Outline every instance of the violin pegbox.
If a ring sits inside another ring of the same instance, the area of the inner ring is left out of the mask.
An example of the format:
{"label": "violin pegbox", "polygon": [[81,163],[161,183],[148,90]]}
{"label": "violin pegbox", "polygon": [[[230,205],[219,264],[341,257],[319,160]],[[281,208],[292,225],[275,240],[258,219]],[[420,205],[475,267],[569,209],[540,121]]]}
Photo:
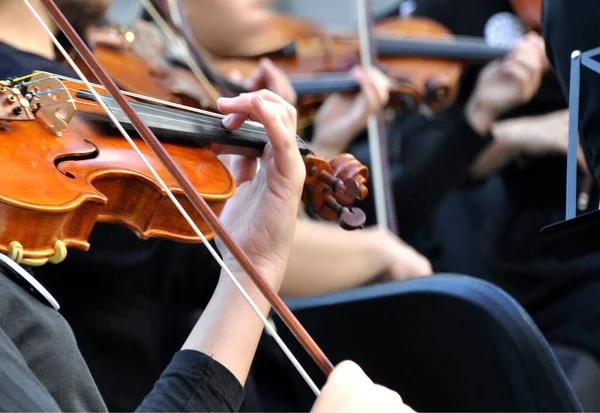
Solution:
{"label": "violin pegbox", "polygon": [[358,208],[354,207],[354,203],[365,198],[368,192],[364,184],[368,175],[368,169],[357,161],[352,155],[344,155],[335,159],[335,168],[323,159],[312,155],[304,156],[306,171],[306,178],[302,198],[310,214],[329,221],[337,220],[343,228],[350,230],[362,228],[366,220],[364,212]]}
{"label": "violin pegbox", "polygon": [[75,102],[67,88],[60,79],[53,75],[43,72],[39,72],[28,82],[28,97],[31,97],[31,107],[36,114],[42,114],[47,125],[57,136],[62,136],[62,131],[66,129],[68,124],[76,110]]}
{"label": "violin pegbox", "polygon": [[36,119],[30,107],[30,101],[23,96],[20,89],[13,87],[10,81],[6,80],[7,81],[0,81],[0,121],[30,121]]}

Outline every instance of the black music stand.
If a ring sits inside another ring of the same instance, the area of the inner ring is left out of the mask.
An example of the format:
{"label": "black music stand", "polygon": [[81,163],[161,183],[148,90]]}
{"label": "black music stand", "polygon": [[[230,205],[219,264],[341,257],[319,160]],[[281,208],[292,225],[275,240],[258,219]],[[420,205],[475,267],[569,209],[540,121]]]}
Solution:
{"label": "black music stand", "polygon": [[600,56],[600,47],[585,52],[573,51],[571,58],[571,68],[569,102],[569,134],[567,160],[566,216],[565,220],[542,228],[541,233],[543,243],[558,261],[562,261],[580,257],[600,251],[600,209],[577,216],[576,211],[577,199],[577,154],[580,90],[580,74],[582,65],[600,75],[600,63],[593,59]]}

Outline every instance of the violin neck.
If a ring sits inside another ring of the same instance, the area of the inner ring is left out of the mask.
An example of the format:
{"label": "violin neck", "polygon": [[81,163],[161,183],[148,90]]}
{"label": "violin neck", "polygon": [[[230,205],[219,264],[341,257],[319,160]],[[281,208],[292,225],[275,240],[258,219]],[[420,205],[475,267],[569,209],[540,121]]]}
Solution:
{"label": "violin neck", "polygon": [[[147,103],[131,102],[131,104],[140,118],[162,142],[193,146],[219,145],[219,153],[238,154],[247,156],[260,157],[268,141],[268,137],[264,128],[260,126],[247,123],[237,130],[232,131],[228,130],[223,126],[220,118],[170,108]],[[125,114],[111,97],[102,94],[103,100],[126,130],[135,132],[135,128]],[[114,126],[105,114],[86,113],[87,116],[107,125]],[[313,153],[306,142],[297,136],[298,147],[303,156]],[[93,96],[88,90],[81,90],[76,93],[76,98],[95,101]]]}
{"label": "violin neck", "polygon": [[376,46],[380,57],[395,57],[406,56],[432,58],[453,59],[472,62],[486,62],[503,56],[510,50],[507,48],[490,46],[482,42],[460,41],[433,41],[404,39],[376,38]]}
{"label": "violin neck", "polygon": [[[485,62],[502,57],[511,49],[505,47],[487,45],[483,40],[479,41],[452,40],[444,41],[437,41],[402,39],[380,37],[376,37],[374,40],[378,55],[378,57],[415,57],[449,59],[473,62]],[[279,50],[265,55],[266,56],[294,56],[298,53],[294,42]]]}
{"label": "violin neck", "polygon": [[359,85],[355,78],[347,73],[325,73],[315,75],[291,77],[290,79],[292,86],[299,97],[340,92],[341,93],[346,92],[351,93],[359,91]]}

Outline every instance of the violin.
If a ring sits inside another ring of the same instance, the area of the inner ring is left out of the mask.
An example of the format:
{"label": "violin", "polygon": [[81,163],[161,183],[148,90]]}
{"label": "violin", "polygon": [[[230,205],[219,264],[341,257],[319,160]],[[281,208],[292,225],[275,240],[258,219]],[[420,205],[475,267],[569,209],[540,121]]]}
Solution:
{"label": "violin", "polygon": [[[53,0],[39,0],[101,85],[93,86],[55,36],[52,30],[28,0],[23,1],[68,63],[82,80],[86,88],[76,81],[41,72],[19,78],[3,80],[0,84],[0,122],[5,139],[0,156],[6,166],[0,210],[4,219],[0,239],[0,251],[12,252],[17,260],[33,255],[34,261],[50,254],[47,260],[54,263],[62,261],[68,244],[85,249],[92,222],[104,219],[144,230],[150,236],[167,232],[175,221],[162,199],[168,198],[240,291],[315,394],[319,394],[318,388],[297,361],[231,271],[220,258],[200,229],[205,223],[221,241],[325,375],[333,372],[333,365],[220,221],[216,212],[220,205],[235,189],[232,175],[216,156],[221,148],[236,147],[241,141],[242,153],[260,152],[265,143],[263,130],[255,130],[249,121],[235,131],[224,130],[220,115],[212,114],[212,120],[195,118],[188,113],[202,114],[193,110],[182,113],[165,112],[165,107],[139,102],[144,96],[126,97],[95,57]],[[345,180],[338,175],[353,168],[340,168],[335,176],[330,165],[315,157],[316,165],[309,154],[304,156],[307,173],[302,199],[315,203],[324,195],[323,207],[340,216],[356,217],[344,204],[366,195],[366,188],[359,184],[367,170],[361,165],[358,179]],[[196,157],[176,161],[173,156],[193,150],[187,145],[181,151],[156,137],[162,131],[176,139],[190,140],[192,132],[199,139],[207,135],[209,140],[197,145]],[[140,148],[126,129],[136,132],[146,145]],[[313,213],[324,213],[318,205],[310,205]],[[175,122],[182,128],[175,134],[171,129]],[[149,121],[151,117],[160,120],[153,128]],[[201,179],[194,184],[187,174],[196,176]],[[115,141],[113,125],[122,137]],[[135,220],[132,210],[142,215],[140,220]],[[191,215],[197,213],[201,218],[197,224]],[[100,185],[109,195],[101,192],[93,184]],[[113,208],[102,208],[114,201]],[[214,142],[214,135],[224,138]],[[122,138],[130,145],[126,150]],[[342,158],[339,165],[347,165]]]}
{"label": "violin", "polygon": [[[94,26],[87,28],[85,35],[86,41],[96,57],[122,90],[186,106],[204,108],[216,110],[215,102],[210,99],[211,93],[204,84],[199,81],[188,69],[171,64],[167,58],[167,51],[160,35],[156,29],[141,21],[136,21],[133,28],[126,28],[110,25]],[[89,79],[95,80],[94,75],[88,70],[83,71]]]}
{"label": "violin", "polygon": [[[402,18],[389,17],[374,24],[374,45],[378,58],[378,66],[389,76],[397,81],[404,101],[410,96],[413,104],[403,105],[416,108],[420,102],[433,110],[445,108],[454,98],[466,63],[484,63],[503,56],[510,50],[506,47],[492,46],[481,39],[462,39],[453,35],[446,27],[430,19],[419,17]],[[358,40],[355,34],[344,35],[323,31],[305,20],[275,14],[264,34],[265,42],[260,54],[253,54],[256,49],[238,50],[236,54],[215,57],[214,65],[224,74],[233,68],[243,68],[247,74],[253,69],[257,58],[267,56],[291,75],[292,85],[298,75],[318,74],[308,78],[313,82],[318,81],[321,73],[336,72],[345,72],[358,63]],[[510,0],[515,12],[531,29],[539,30],[541,22],[541,0]],[[305,34],[290,41],[293,33]],[[299,96],[305,94],[301,86]],[[392,97],[397,90],[391,88]],[[301,31],[297,26],[305,26]],[[288,27],[293,28],[290,34]]]}
{"label": "violin", "polygon": [[[91,47],[96,58],[105,68],[121,89],[131,92],[187,106],[205,108],[215,110],[216,94],[212,87],[201,81],[187,68],[172,62],[158,29],[143,21],[135,21],[130,29],[110,25],[91,27],[86,31],[86,40]],[[357,81],[348,73],[313,73],[291,76],[290,81],[300,100],[298,107],[301,118],[323,102],[322,97],[334,92],[347,93],[355,93],[360,89]],[[392,93],[390,105],[400,110],[404,109],[409,103],[405,98],[415,93],[410,82],[398,82],[395,93]],[[237,59],[230,60],[213,71],[217,73],[223,71],[230,73],[233,69],[249,76],[256,68],[257,62]],[[234,85],[220,76],[211,83],[217,84],[221,81],[238,93],[245,92],[238,86]],[[93,74],[89,73],[85,74],[93,79]]]}
{"label": "violin", "polygon": [[[109,119],[88,90],[79,82],[49,73],[38,72],[31,76],[0,82],[1,121],[5,127],[0,132],[5,142],[1,156],[6,172],[0,179],[4,189],[0,210],[4,220],[0,249],[19,263],[41,265],[47,262],[58,263],[66,257],[66,248],[72,247],[85,250],[89,248],[88,238],[96,221],[122,224],[143,238],[156,237],[185,242],[200,242],[197,236],[161,189],[148,169],[124,139],[109,124]],[[183,111],[153,104],[137,102],[132,99],[132,105],[140,117],[159,138],[166,149],[216,215],[220,214],[226,201],[233,195],[236,185],[231,173],[218,158],[218,154],[241,154],[259,157],[268,140],[263,127],[250,121],[237,131],[228,131],[222,125],[219,116]],[[329,163],[311,154],[307,145],[298,137],[298,142],[307,170],[303,201],[312,216],[330,220],[339,220],[342,226],[351,230],[364,224],[364,214],[352,205],[367,195],[366,181],[369,171],[350,155],[342,155]],[[148,146],[142,146],[141,150],[208,239],[213,238],[214,233],[198,212],[194,211],[184,193]],[[133,125],[101,86],[96,88],[125,129],[134,130]],[[26,142],[18,137],[28,136]]]}
{"label": "violin", "polygon": [[[405,103],[404,108],[416,109],[421,103],[433,110],[443,109],[454,99],[465,64],[489,61],[504,56],[509,48],[490,46],[482,40],[463,40],[455,38],[447,28],[439,23],[427,18],[403,18],[391,17],[374,24],[374,46],[378,57],[377,66],[397,83],[391,88],[392,104],[399,99],[394,100],[394,94],[400,94]],[[293,84],[304,81],[319,82],[322,77],[324,83],[333,79],[346,85],[345,91],[352,91],[346,72],[353,66],[359,63],[358,40],[355,35],[344,35],[321,32],[311,37],[299,38],[287,44],[280,43],[280,47],[256,56],[251,55],[214,57],[214,65],[222,73],[228,73],[232,68],[243,69],[247,74],[255,67],[256,59],[267,57],[289,74]],[[281,25],[272,24],[279,30],[270,35],[274,38],[288,39],[285,24],[289,18],[285,18]],[[300,83],[299,96],[308,95]],[[281,18],[276,15],[275,22]],[[326,76],[321,74],[334,72]]]}

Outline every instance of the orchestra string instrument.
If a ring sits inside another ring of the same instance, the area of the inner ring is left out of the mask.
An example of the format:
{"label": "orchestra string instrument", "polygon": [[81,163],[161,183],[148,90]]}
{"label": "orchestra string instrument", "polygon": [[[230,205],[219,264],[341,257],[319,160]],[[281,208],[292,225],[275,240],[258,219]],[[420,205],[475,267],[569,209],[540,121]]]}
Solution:
{"label": "orchestra string instrument", "polygon": [[[201,81],[187,68],[172,62],[157,27],[149,27],[144,21],[138,21],[130,28],[123,28],[110,25],[91,27],[86,34],[86,41],[90,44],[95,56],[102,64],[121,89],[132,92],[194,107],[215,109],[215,99],[210,99],[213,85],[219,86],[219,81],[226,84],[229,90],[233,89],[233,93],[216,93],[230,95],[244,92],[243,88],[230,82],[220,71],[232,72],[237,71],[248,77],[256,68],[257,62],[246,60],[227,61],[225,65],[208,70],[214,80],[206,82]],[[290,81],[299,98],[298,109],[301,117],[311,113],[322,103],[324,97],[332,93],[356,93],[360,89],[357,81],[349,73],[313,73],[290,76]],[[405,79],[396,81],[389,105],[401,111],[411,108],[414,103],[411,97],[417,94],[412,83]],[[209,62],[209,58],[204,58],[204,62]]]}
{"label": "orchestra string instrument", "polygon": [[[7,222],[3,227],[0,250],[21,264],[39,265],[48,261],[56,263],[66,258],[64,248],[73,247],[85,250],[89,248],[88,239],[95,222],[110,222],[126,226],[143,239],[158,237],[185,242],[200,241],[127,142],[109,125],[110,121],[89,91],[80,82],[47,73],[35,73],[29,76],[0,82],[1,121],[7,126],[0,133],[4,138],[2,162],[6,169],[0,180],[4,189],[0,209]],[[216,155],[222,154],[240,154],[259,157],[268,140],[263,127],[250,121],[239,130],[229,131],[221,125],[221,117],[205,111],[197,113],[130,99],[139,116],[161,141],[165,149],[189,178],[194,187],[217,215],[222,211],[225,203],[234,193],[236,185],[229,171]],[[342,155],[328,162],[312,154],[305,142],[298,138],[298,142],[307,170],[303,199],[306,207],[313,216],[328,220],[339,220],[342,226],[349,229],[360,228],[366,217],[353,204],[366,196],[367,169],[350,155]],[[142,151],[209,240],[215,234],[198,213],[194,211],[182,190],[146,145]],[[133,126],[104,88],[96,87],[125,129],[133,130]],[[19,136],[29,136],[24,145]]]}
{"label": "orchestra string instrument", "polygon": [[[119,30],[109,27],[93,29],[89,38],[97,58],[106,67],[122,89],[179,102],[191,106],[211,107],[211,84],[217,88],[220,95],[236,95],[245,91],[226,77],[234,70],[248,76],[254,71],[260,58],[267,57],[286,71],[299,98],[298,110],[303,114],[311,112],[329,94],[339,92],[356,93],[360,86],[348,72],[352,66],[359,64],[359,42],[357,36],[326,32],[307,20],[274,13],[262,36],[251,43],[242,43],[230,56],[218,56],[198,47],[202,40],[193,38],[193,26],[180,16],[180,27],[176,27],[171,17],[174,10],[182,7],[180,1],[166,0],[152,0],[153,4],[177,35],[186,40],[208,82],[199,82],[189,70],[173,65],[163,44],[157,39],[162,35],[145,28],[142,35],[134,36],[135,30]],[[454,98],[465,64],[488,61],[505,55],[509,48],[490,46],[483,39],[455,36],[445,27],[430,19],[417,17],[407,18],[391,17],[374,24],[374,49],[378,58],[377,65],[393,80],[389,105],[402,112],[426,108],[435,111],[442,109],[450,104]],[[541,0],[510,0],[517,14],[532,28],[538,28],[541,17]],[[149,83],[140,73],[148,67],[155,81]],[[147,90],[150,83],[162,90]],[[124,60],[132,64],[120,64]]]}
{"label": "orchestra string instrument", "polygon": [[[417,109],[422,104],[435,111],[448,106],[454,99],[460,79],[466,64],[486,62],[503,56],[510,50],[505,47],[491,46],[481,39],[455,37],[446,27],[430,19],[418,17],[408,18],[391,17],[374,24],[374,48],[377,58],[377,66],[399,85],[406,109]],[[267,57],[287,72],[293,80],[302,79],[317,81],[324,74],[331,80],[348,81],[347,72],[351,67],[360,63],[358,37],[353,34],[344,35],[325,31],[307,38],[299,38],[292,42],[255,56],[247,55],[213,57],[213,63],[219,72],[225,74],[235,68],[249,73],[255,66],[258,58]],[[268,37],[287,39],[286,26],[283,24],[277,27],[278,32],[270,33]],[[275,14],[275,21],[280,18]]]}
{"label": "orchestra string instrument", "polygon": [[[374,47],[378,60],[378,66],[401,86],[403,94],[410,93],[413,101],[411,107],[416,109],[421,102],[433,110],[439,110],[451,103],[456,94],[457,86],[466,63],[484,63],[503,56],[509,51],[507,47],[492,46],[478,38],[455,36],[443,25],[433,20],[421,17],[389,17],[374,24]],[[292,76],[307,75],[315,81],[324,73],[333,72],[341,79],[352,66],[359,63],[359,38],[354,34],[343,34],[327,32],[309,21],[278,14],[274,14],[269,25],[263,32],[263,41],[254,42],[264,46],[259,50],[255,47],[239,48],[226,56],[214,56],[214,63],[221,73],[226,73],[233,68],[249,73],[256,66],[256,59],[267,56]],[[541,0],[510,0],[516,14],[530,29],[539,30],[541,25]]]}
{"label": "orchestra string instrument", "polygon": [[[171,231],[180,235],[178,228],[167,226],[175,222],[162,198],[167,197],[220,265],[316,395],[320,391],[210,243],[200,228],[205,226],[219,238],[326,376],[332,372],[334,366],[218,219],[219,204],[235,191],[232,175],[217,157],[218,150],[243,142],[241,153],[259,152],[264,143],[264,132],[253,128],[249,122],[217,142],[211,141],[219,132],[221,120],[192,118],[189,114],[168,112],[168,119],[163,118],[165,107],[132,101],[126,97],[102,67],[53,0],[40,1],[102,87],[92,85],[55,36],[29,0],[22,0],[64,57],[86,86],[43,73],[5,81],[2,85],[2,132],[6,137],[0,154],[11,180],[1,186],[3,222],[0,241],[17,240],[23,247],[21,254],[43,255],[66,247],[66,239],[83,248],[93,222],[102,219],[102,214],[131,228],[149,221],[136,222],[131,211],[150,209],[150,223],[162,222],[151,230],[144,226],[140,228],[156,235]],[[328,208],[341,209],[333,212],[345,222],[349,210],[343,204],[367,194],[360,183],[367,169],[361,167],[360,178],[350,180],[337,176],[329,164],[315,157],[316,165],[308,152],[304,157],[308,176],[303,197],[317,215],[321,213],[318,206],[319,188],[323,188],[324,202]],[[187,144],[184,150],[158,140],[161,129],[178,140],[193,131],[204,142],[195,149],[194,156],[186,157],[192,150]],[[138,146],[128,131],[135,131],[145,144]],[[113,200],[122,208],[101,210]],[[109,192],[112,200],[93,186],[94,182]],[[86,115],[105,124],[94,128]],[[181,123],[181,130],[172,133],[173,123]],[[62,258],[53,253],[49,260],[57,263]],[[160,118],[159,125],[152,125],[149,118]],[[123,137],[112,140],[116,129]]]}

